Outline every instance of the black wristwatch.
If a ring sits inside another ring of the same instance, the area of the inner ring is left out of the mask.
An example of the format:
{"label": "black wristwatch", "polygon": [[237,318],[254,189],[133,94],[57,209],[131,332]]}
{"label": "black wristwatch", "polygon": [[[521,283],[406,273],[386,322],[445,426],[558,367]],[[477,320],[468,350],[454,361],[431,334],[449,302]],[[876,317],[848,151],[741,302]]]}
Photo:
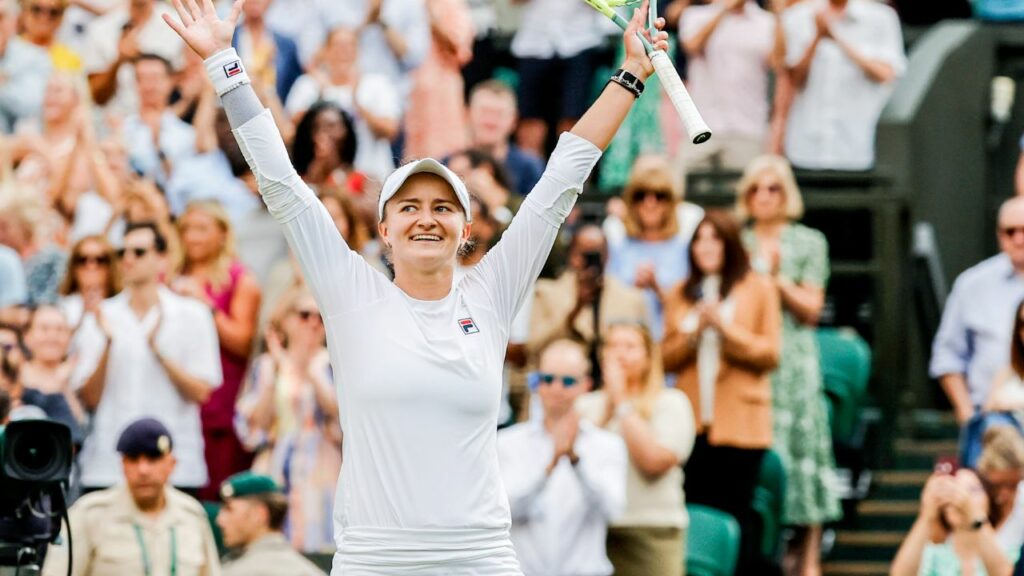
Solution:
{"label": "black wristwatch", "polygon": [[613,82],[618,84],[632,93],[638,99],[644,90],[644,84],[641,80],[631,73],[625,70],[620,68],[610,77],[609,82]]}

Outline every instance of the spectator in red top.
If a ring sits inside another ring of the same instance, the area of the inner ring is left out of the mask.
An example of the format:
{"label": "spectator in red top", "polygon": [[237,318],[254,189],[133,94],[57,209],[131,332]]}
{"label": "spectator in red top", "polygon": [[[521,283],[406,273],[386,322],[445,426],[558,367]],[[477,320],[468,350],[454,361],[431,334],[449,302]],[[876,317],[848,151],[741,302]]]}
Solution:
{"label": "spectator in red top", "polygon": [[236,257],[232,229],[226,211],[216,202],[201,201],[190,204],[178,222],[182,246],[182,258],[178,266],[179,276],[172,285],[180,294],[193,297],[209,305],[219,338],[223,383],[200,408],[209,484],[199,492],[202,499],[216,500],[218,487],[228,477],[249,467],[252,457],[244,448],[235,434],[233,424],[235,403],[246,369],[256,332],[261,293],[259,285]]}

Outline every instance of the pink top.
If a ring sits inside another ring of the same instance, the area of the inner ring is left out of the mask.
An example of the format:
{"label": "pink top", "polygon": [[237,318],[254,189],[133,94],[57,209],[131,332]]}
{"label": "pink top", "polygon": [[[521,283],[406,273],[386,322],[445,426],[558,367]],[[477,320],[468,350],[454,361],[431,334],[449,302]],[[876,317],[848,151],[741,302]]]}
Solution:
{"label": "pink top", "polygon": [[[247,367],[248,356],[238,356],[221,346],[220,354],[223,377],[222,385],[214,390],[210,398],[201,408],[202,422],[204,429],[223,429],[232,430],[236,399]],[[229,282],[217,292],[209,282],[203,287],[217,310],[226,314],[230,312],[230,305],[240,280],[246,271],[241,262],[236,260],[229,267]]]}
{"label": "pink top", "polygon": [[[759,7],[752,1],[746,1],[741,13],[730,12],[724,16],[707,41],[702,54],[689,59],[687,88],[709,126],[720,135],[765,136],[769,117],[769,64],[775,41],[776,20],[772,14]],[[697,35],[722,9],[720,4],[694,6],[685,10],[680,21],[680,38],[685,41]]]}

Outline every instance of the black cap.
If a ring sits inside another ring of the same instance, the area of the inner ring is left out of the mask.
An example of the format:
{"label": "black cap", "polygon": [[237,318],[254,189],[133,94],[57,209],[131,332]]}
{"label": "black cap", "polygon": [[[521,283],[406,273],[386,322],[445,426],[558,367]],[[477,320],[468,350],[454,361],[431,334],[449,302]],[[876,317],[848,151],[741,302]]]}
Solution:
{"label": "black cap", "polygon": [[133,457],[144,455],[154,458],[158,458],[170,453],[173,447],[170,433],[162,423],[152,418],[142,418],[131,423],[123,430],[117,443],[117,451],[126,456]]}

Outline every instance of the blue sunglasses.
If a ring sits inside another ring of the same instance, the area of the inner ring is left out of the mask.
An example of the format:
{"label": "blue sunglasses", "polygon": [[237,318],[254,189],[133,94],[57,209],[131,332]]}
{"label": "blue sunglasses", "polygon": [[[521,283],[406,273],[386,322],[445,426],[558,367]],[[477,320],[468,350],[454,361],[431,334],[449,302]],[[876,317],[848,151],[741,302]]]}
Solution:
{"label": "blue sunglasses", "polygon": [[536,390],[542,384],[547,385],[551,385],[557,380],[561,380],[563,387],[570,388],[578,384],[580,380],[572,376],[558,376],[553,374],[538,372],[531,372],[528,378],[528,383],[531,390]]}

